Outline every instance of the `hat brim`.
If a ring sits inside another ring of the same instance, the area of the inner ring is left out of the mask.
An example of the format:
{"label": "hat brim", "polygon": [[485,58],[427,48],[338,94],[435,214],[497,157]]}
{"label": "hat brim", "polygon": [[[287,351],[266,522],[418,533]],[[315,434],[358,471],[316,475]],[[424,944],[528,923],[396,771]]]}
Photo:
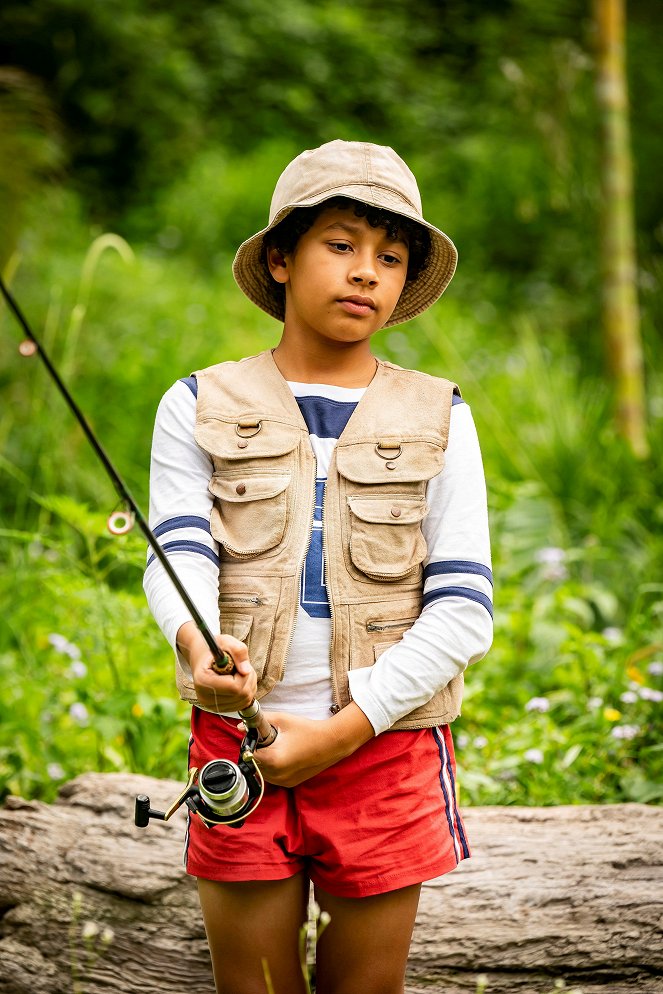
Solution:
{"label": "hat brim", "polygon": [[420,225],[428,231],[431,239],[431,248],[426,267],[414,281],[406,282],[395,309],[384,327],[388,327],[410,320],[430,307],[441,296],[453,277],[457,263],[458,255],[455,245],[446,234],[423,219],[407,199],[390,190],[357,184],[328,191],[302,202],[289,205],[277,213],[270,224],[240,245],[233,263],[233,275],[239,287],[249,299],[264,311],[280,321],[285,321],[285,304],[272,292],[276,285],[263,261],[263,238],[296,208],[316,206],[333,197],[345,196],[382,209],[388,210]]}

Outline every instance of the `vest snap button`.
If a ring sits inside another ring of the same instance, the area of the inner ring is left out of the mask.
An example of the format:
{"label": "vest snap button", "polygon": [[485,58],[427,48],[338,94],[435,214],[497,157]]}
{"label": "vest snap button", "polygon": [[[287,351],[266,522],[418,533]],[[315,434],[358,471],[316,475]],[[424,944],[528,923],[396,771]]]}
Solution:
{"label": "vest snap button", "polygon": [[332,704],[334,705],[330,706],[329,710],[331,714],[337,714],[340,710],[340,706],[336,704]]}
{"label": "vest snap button", "polygon": [[241,496],[245,494],[246,490],[246,486],[242,483],[241,483],[236,486],[236,493]]}
{"label": "vest snap button", "polygon": [[402,512],[400,508],[396,507],[392,507],[391,510],[391,515],[396,518],[400,517]]}
{"label": "vest snap button", "polygon": [[392,461],[390,461],[385,464],[387,469],[388,469],[392,470],[396,468],[396,463]]}
{"label": "vest snap button", "polygon": [[248,442],[247,441],[242,439],[243,440],[238,441],[238,448],[243,449],[247,447],[248,446]]}

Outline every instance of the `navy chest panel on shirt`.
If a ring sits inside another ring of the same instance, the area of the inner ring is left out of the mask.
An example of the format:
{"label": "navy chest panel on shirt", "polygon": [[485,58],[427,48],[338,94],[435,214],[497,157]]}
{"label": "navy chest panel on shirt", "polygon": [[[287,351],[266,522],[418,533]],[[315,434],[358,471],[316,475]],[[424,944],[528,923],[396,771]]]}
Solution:
{"label": "navy chest panel on shirt", "polygon": [[[300,593],[300,604],[311,618],[330,618],[330,610],[324,578],[323,546],[322,537],[322,508],[326,476],[317,475],[316,480],[316,495],[313,525],[311,539],[301,578]],[[317,396],[295,398],[297,402],[310,434],[320,439],[338,439],[345,427],[356,406],[356,402],[343,402]],[[319,473],[323,467],[318,466]]]}

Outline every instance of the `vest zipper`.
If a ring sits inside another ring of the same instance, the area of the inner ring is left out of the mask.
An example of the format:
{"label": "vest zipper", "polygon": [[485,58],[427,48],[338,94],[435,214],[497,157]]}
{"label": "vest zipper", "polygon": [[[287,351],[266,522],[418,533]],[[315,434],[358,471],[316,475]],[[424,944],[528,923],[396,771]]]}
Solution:
{"label": "vest zipper", "polygon": [[[316,488],[316,473],[314,470],[313,479],[313,491],[311,509],[309,535],[305,550],[299,568],[296,587],[295,608],[294,619],[291,625],[286,651],[282,661],[278,677],[279,683],[283,678],[287,660],[293,643],[298,612],[299,600],[299,593],[302,575],[306,559],[312,539],[312,533],[315,516]],[[317,469],[317,463],[314,457],[315,468]],[[324,507],[324,494],[323,496],[323,509]]]}
{"label": "vest zipper", "polygon": [[[335,623],[332,599],[328,593],[328,601],[330,610],[331,628],[331,632],[329,644],[329,659],[332,689],[332,698],[333,702],[330,708],[330,713],[334,714],[338,713],[341,709],[338,702],[337,681],[333,660],[334,629]],[[325,587],[327,576],[327,562],[325,532],[325,508],[327,492],[327,480],[323,490],[322,509],[323,543],[323,576],[325,580]]]}
{"label": "vest zipper", "polygon": [[264,603],[260,597],[256,596],[237,596],[232,595],[223,598],[223,605],[229,605],[244,604],[261,605]]}
{"label": "vest zipper", "polygon": [[366,625],[367,632],[379,632],[402,628],[406,626],[411,625],[418,619],[415,618],[392,622],[368,622]]}

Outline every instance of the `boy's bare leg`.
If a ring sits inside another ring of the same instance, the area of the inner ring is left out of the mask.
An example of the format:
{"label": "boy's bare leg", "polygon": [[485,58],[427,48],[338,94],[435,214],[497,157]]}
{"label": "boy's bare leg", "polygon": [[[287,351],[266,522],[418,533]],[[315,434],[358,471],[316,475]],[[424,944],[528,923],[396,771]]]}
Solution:
{"label": "boy's bare leg", "polygon": [[367,898],[336,898],[317,888],[315,897],[321,908],[329,912],[331,920],[318,942],[316,969],[317,994],[396,994],[403,994],[405,971],[421,888],[419,884]]}
{"label": "boy's bare leg", "polygon": [[267,989],[261,959],[267,960],[275,994],[302,994],[305,990],[298,954],[299,929],[306,920],[309,885],[308,879],[301,874],[285,880],[227,883],[198,878],[199,894],[211,955],[217,994],[265,994]]}

